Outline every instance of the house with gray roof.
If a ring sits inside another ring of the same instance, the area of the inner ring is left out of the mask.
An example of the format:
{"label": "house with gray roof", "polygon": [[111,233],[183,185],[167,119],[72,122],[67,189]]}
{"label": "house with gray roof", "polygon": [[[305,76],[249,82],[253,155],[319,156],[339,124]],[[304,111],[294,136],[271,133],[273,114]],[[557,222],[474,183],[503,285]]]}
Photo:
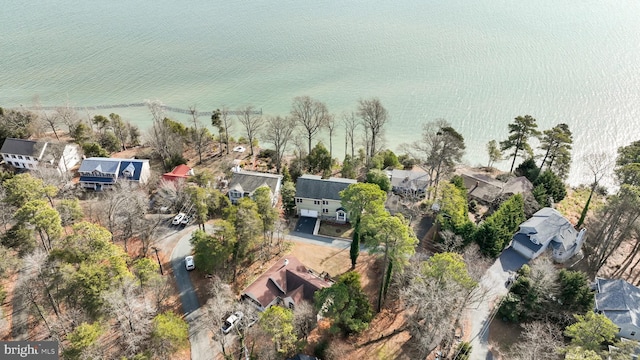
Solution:
{"label": "house with gray roof", "polygon": [[530,260],[537,257],[549,248],[552,248],[552,257],[554,261],[561,263],[566,261],[579,252],[584,241],[586,229],[577,231],[569,221],[560,214],[557,210],[547,207],[535,213],[532,217],[521,224],[518,232],[514,235],[511,246],[514,250]]}
{"label": "house with gray roof", "polygon": [[419,168],[415,168],[410,170],[404,170],[394,169],[389,172],[392,192],[397,195],[416,198],[424,198],[429,184],[430,177],[427,172]]}
{"label": "house with gray roof", "polygon": [[348,221],[346,210],[342,206],[340,195],[340,191],[346,189],[349,185],[357,183],[356,179],[335,178],[323,179],[319,176],[306,174],[297,179],[296,186],[296,212],[298,216],[311,217],[334,221],[340,223],[344,223]]}
{"label": "house with gray roof", "polygon": [[610,279],[596,278],[595,285],[596,289],[595,298],[595,308],[596,312],[603,314],[621,329],[617,335],[622,338],[639,341],[640,339],[640,289],[625,281],[620,279]]}
{"label": "house with gray roof", "polygon": [[282,175],[266,173],[254,172],[246,171],[239,169],[235,173],[234,171],[228,185],[228,195],[231,202],[235,205],[242,197],[253,197],[254,193],[258,188],[263,187],[269,188],[273,207],[277,204],[281,186],[282,179]]}
{"label": "house with gray roof", "polygon": [[522,194],[533,191],[533,185],[525,176],[510,178],[505,182],[496,179],[488,173],[483,171],[461,166],[456,169],[455,173],[462,177],[469,199],[484,204],[490,204],[503,195]]}
{"label": "house with gray roof", "polygon": [[38,141],[10,138],[6,138],[0,150],[0,155],[5,163],[17,169],[37,170],[45,167],[57,169],[60,174],[66,173],[80,162],[81,158],[80,147],[76,144],[70,144],[42,141]]}
{"label": "house with gray roof", "polygon": [[92,189],[98,191],[109,188],[115,185],[119,182],[124,182],[141,184],[145,184],[148,180],[150,176],[150,171],[149,160],[143,159],[130,159],[112,158],[93,157],[84,159],[78,171],[80,175],[79,185],[83,188]]}

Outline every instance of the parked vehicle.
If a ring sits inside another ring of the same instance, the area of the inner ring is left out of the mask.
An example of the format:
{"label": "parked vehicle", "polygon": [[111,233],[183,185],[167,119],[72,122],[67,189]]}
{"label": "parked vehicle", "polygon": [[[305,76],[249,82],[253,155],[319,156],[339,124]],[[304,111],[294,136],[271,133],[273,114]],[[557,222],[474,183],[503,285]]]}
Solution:
{"label": "parked vehicle", "polygon": [[185,226],[189,224],[191,220],[191,217],[190,216],[187,216],[183,217],[183,218],[180,223],[183,226]]}
{"label": "parked vehicle", "polygon": [[244,315],[241,311],[237,311],[231,315],[227,318],[222,326],[221,331],[225,334],[229,333],[241,320],[244,316]]}
{"label": "parked vehicle", "polygon": [[181,224],[182,221],[186,215],[185,213],[178,213],[174,218],[172,222],[172,225],[177,225]]}
{"label": "parked vehicle", "polygon": [[190,271],[195,269],[194,257],[192,256],[186,256],[185,259],[185,266],[187,271]]}

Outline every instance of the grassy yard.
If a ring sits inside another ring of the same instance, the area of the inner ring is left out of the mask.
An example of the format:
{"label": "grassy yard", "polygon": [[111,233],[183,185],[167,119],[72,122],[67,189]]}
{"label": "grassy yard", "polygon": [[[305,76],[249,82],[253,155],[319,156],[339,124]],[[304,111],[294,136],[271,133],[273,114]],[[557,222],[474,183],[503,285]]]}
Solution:
{"label": "grassy yard", "polygon": [[350,224],[338,224],[323,222],[322,221],[317,234],[332,237],[338,237],[347,239],[351,239],[352,234],[353,230]]}

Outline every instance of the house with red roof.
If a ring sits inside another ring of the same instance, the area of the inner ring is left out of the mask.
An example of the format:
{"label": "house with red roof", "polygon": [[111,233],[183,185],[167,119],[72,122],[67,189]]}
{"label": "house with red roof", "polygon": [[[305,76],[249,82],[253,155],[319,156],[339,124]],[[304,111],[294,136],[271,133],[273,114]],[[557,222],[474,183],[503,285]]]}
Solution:
{"label": "house with red roof", "polygon": [[278,261],[242,292],[241,299],[246,300],[253,304],[262,312],[273,305],[280,305],[293,309],[296,305],[303,301],[313,302],[314,293],[318,290],[331,286],[333,283],[328,277],[324,278],[315,274],[315,273],[306,267],[296,258],[292,256],[288,256]]}
{"label": "house with red roof", "polygon": [[177,166],[170,172],[163,174],[162,179],[168,181],[174,181],[180,179],[186,179],[190,176],[194,176],[193,169],[186,165],[182,164]]}

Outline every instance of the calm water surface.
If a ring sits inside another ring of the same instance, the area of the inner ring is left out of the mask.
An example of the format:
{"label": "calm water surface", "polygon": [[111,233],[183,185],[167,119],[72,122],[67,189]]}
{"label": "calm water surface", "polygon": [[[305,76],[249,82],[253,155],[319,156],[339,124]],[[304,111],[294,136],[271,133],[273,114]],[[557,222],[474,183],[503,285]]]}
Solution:
{"label": "calm water surface", "polygon": [[[270,114],[287,114],[294,96],[308,95],[325,102],[336,115],[355,110],[358,98],[379,97],[392,117],[386,133],[387,146],[394,149],[419,137],[421,123],[443,117],[465,136],[468,148],[466,162],[473,165],[487,163],[485,144],[492,139],[503,140],[507,135],[507,125],[515,116],[529,114],[537,118],[543,130],[563,121],[569,124],[575,138],[574,164],[570,182],[574,184],[586,181],[580,158],[588,152],[611,151],[640,137],[639,117],[640,81],[640,1],[579,0],[551,1],[406,0],[394,5],[387,1],[357,1],[339,2],[298,0],[230,2],[193,0],[186,5],[176,1],[81,1],[63,0],[42,2],[2,1],[3,20],[0,24],[0,106],[32,105],[35,99],[47,106],[68,102],[76,106],[141,102],[145,99],[158,99],[169,105],[184,108],[193,105],[204,111],[225,105],[234,108],[251,104]],[[151,122],[147,110],[141,109],[111,109],[145,128]],[[342,153],[342,134],[334,142]],[[185,114],[168,114],[179,120],[186,120]]]}

